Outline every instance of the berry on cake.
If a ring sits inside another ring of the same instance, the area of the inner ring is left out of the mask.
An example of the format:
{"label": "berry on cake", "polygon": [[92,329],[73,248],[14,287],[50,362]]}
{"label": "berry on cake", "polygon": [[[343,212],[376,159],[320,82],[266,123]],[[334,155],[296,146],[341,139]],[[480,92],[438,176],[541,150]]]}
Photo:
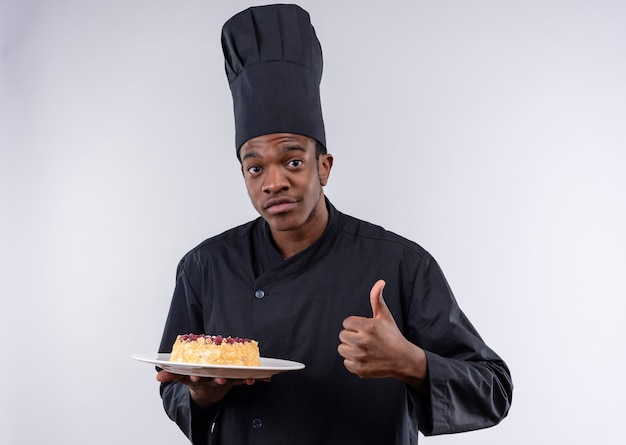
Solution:
{"label": "berry on cake", "polygon": [[221,335],[185,334],[183,335],[178,335],[173,345],[170,357],[170,362],[177,362],[198,364],[244,366],[260,366],[260,354],[258,342],[247,338],[233,337],[222,337]]}

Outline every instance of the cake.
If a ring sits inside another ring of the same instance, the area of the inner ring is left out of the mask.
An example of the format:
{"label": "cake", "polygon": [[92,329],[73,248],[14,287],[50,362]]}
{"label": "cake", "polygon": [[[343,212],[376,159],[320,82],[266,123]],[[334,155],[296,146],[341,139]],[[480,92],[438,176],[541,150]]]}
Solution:
{"label": "cake", "polygon": [[260,366],[260,353],[257,341],[246,338],[234,337],[228,337],[205,335],[186,334],[182,335],[178,335],[173,345],[170,357],[170,362],[176,362],[200,364],[224,365],[247,366]]}

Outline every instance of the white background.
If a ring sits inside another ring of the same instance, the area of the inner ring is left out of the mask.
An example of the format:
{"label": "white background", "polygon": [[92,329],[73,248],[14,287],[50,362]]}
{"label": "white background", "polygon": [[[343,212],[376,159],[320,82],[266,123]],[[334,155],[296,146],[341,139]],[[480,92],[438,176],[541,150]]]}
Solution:
{"label": "white background", "polygon": [[[322,95],[329,149],[336,159],[327,194],[341,211],[382,225],[420,243],[439,260],[460,303],[485,340],[508,362],[516,385],[511,415],[494,429],[421,440],[427,444],[623,444],[626,266],[626,3],[620,0],[420,1],[351,2],[310,0],[300,2],[311,14],[326,56]],[[219,41],[222,22],[254,2],[122,0],[94,1],[0,0],[0,299],[0,444],[183,444],[188,442],[162,410],[152,367],[130,359],[131,354],[157,350],[180,257],[202,240],[256,216],[248,200],[235,156],[232,110]]]}

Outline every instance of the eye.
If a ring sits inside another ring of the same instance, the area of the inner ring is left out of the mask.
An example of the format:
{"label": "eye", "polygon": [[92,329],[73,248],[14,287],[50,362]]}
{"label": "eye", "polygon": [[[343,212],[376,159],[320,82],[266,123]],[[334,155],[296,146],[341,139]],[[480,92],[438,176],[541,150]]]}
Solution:
{"label": "eye", "polygon": [[259,173],[261,170],[262,169],[258,166],[252,166],[247,169],[248,173],[252,175]]}
{"label": "eye", "polygon": [[291,167],[300,167],[303,163],[303,161],[298,159],[296,159],[289,161],[288,164]]}

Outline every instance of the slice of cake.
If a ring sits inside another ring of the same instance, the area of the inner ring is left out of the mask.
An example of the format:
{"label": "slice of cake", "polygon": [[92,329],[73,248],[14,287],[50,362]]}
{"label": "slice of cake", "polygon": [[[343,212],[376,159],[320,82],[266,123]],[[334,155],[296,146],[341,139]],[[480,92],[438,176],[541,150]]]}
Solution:
{"label": "slice of cake", "polygon": [[257,341],[245,338],[235,337],[228,337],[205,335],[186,334],[178,335],[173,345],[169,361],[176,362],[200,364],[226,365],[245,366],[260,366],[260,353]]}

